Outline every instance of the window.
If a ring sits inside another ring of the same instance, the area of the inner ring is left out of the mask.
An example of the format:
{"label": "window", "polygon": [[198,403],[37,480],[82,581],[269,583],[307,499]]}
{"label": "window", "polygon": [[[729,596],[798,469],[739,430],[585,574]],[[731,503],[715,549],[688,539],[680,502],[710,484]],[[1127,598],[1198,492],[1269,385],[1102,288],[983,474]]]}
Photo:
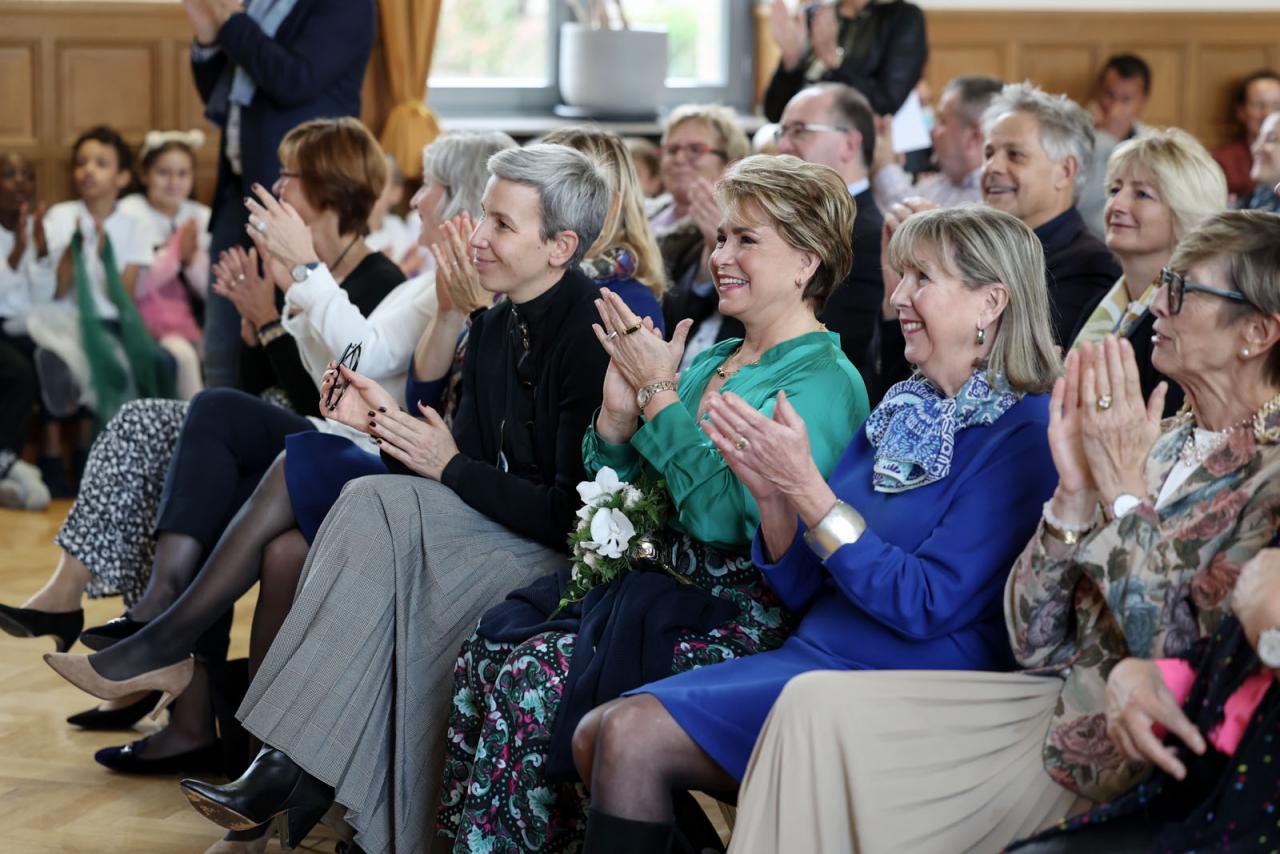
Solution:
{"label": "window", "polygon": [[[563,0],[443,0],[428,90],[429,104],[444,116],[472,113],[547,113],[559,102],[557,57],[560,23],[572,19]],[[717,101],[746,109],[751,105],[752,20],[750,0],[623,0],[632,27],[663,27],[669,34],[666,107],[692,101]]]}

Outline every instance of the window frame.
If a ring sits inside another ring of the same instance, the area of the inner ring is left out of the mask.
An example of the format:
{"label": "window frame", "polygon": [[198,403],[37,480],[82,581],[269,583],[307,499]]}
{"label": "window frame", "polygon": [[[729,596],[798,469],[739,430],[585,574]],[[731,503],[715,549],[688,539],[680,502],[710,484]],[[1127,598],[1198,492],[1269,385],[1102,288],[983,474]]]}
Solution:
{"label": "window frame", "polygon": [[[471,85],[427,85],[427,103],[441,118],[499,114],[520,115],[551,115],[555,106],[560,103],[558,76],[561,23],[573,20],[563,0],[551,0],[548,31],[549,81],[544,85],[518,86],[496,79]],[[696,0],[697,2],[718,5],[725,21],[725,79],[722,85],[690,84],[668,85],[659,109],[664,113],[681,104],[690,103],[723,103],[745,113],[750,111],[754,97],[753,86],[753,0]]]}

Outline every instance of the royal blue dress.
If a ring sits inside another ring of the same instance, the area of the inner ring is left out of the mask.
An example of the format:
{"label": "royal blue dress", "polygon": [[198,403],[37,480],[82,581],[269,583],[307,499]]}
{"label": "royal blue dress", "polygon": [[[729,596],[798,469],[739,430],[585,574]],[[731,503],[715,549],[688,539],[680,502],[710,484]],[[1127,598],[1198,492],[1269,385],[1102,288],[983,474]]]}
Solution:
{"label": "royal blue dress", "polygon": [[[339,496],[345,483],[360,477],[390,473],[380,455],[366,451],[345,436],[315,431],[307,431],[286,437],[285,478],[298,529],[309,543],[313,541],[321,523]],[[598,281],[619,295],[631,310],[641,317],[650,317],[660,331],[664,330],[661,307],[649,287],[631,277]],[[414,378],[412,356],[408,368],[405,397],[407,411],[417,413],[416,401],[438,409],[446,384],[447,377],[431,381],[420,381]]]}
{"label": "royal blue dress", "polygon": [[944,479],[900,494],[879,493],[872,488],[873,447],[860,429],[828,481],[836,495],[863,515],[868,528],[856,543],[843,546],[824,563],[803,543],[803,528],[778,563],[767,563],[759,533],[753,544],[753,559],[787,607],[803,616],[794,634],[778,649],[665,678],[630,693],[654,694],[684,730],[728,772],[741,781],[756,739],[773,704],[789,679],[812,670],[905,669],[1007,670],[1014,667],[1003,620],[1003,590],[1010,567],[1036,529],[1041,509],[1058,482],[1047,443],[1048,396],[1028,394],[990,425],[969,427],[956,434],[951,471]]}

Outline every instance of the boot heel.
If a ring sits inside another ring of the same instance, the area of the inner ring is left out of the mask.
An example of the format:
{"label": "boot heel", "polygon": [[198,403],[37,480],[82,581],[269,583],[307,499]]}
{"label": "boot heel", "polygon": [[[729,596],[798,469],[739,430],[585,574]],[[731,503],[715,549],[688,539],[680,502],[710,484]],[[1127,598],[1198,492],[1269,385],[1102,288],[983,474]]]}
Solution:
{"label": "boot heel", "polygon": [[280,837],[284,849],[294,849],[300,846],[310,832],[328,810],[329,804],[317,807],[313,806],[289,808],[280,818],[282,824]]}

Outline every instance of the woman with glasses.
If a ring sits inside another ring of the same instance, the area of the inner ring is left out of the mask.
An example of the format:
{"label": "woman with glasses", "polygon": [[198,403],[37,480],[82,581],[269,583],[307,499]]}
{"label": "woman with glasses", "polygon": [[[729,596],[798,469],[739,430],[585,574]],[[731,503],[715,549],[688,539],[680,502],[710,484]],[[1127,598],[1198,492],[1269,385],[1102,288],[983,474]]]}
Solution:
{"label": "woman with glasses", "polygon": [[[1153,131],[1120,144],[1113,152],[1107,166],[1105,220],[1107,246],[1120,262],[1123,273],[1115,285],[1084,314],[1085,319],[1075,333],[1072,346],[1100,342],[1107,334],[1128,340],[1133,348],[1144,397],[1149,396],[1165,377],[1152,367],[1152,327],[1156,319],[1151,307],[1161,282],[1161,270],[1167,265],[1177,243],[1205,218],[1227,208],[1227,189],[1222,171],[1205,148],[1187,132],[1175,128]],[[1172,415],[1182,406],[1183,394],[1177,384],[1171,384],[1165,398],[1164,415]]]}
{"label": "woman with glasses", "polygon": [[721,315],[707,260],[714,247],[721,213],[715,201],[713,187],[730,164],[750,154],[750,143],[732,111],[717,105],[685,105],[672,112],[665,125],[660,147],[660,171],[671,200],[649,218],[664,261],[670,288],[663,300],[664,323],[669,330],[686,318],[693,323],[681,368],[686,367],[698,353],[717,342],[743,335],[743,328],[737,320]]}
{"label": "woman with glasses", "polygon": [[1189,409],[1178,418],[1161,420],[1164,386],[1144,401],[1131,344],[1113,337],[1071,351],[1050,403],[1049,442],[1059,482],[1005,586],[1005,622],[1016,660],[1030,672],[1005,674],[893,672],[807,675],[786,687],[755,746],[740,800],[733,852],[776,851],[797,827],[811,828],[821,843],[803,850],[994,851],[1096,801],[1108,801],[1137,784],[1148,767],[1128,760],[1107,738],[1105,684],[1108,673],[1123,657],[1176,657],[1217,630],[1241,567],[1272,540],[1280,515],[1280,217],[1259,212],[1224,212],[1207,219],[1178,244],[1155,299],[1153,367],[1183,387]]}

